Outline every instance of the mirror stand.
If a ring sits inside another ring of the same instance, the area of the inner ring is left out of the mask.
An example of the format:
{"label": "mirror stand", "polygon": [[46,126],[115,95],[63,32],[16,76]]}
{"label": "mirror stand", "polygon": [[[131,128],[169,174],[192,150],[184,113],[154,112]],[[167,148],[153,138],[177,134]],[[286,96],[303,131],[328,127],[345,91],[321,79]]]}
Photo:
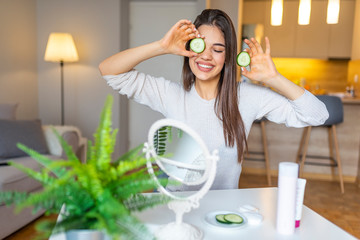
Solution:
{"label": "mirror stand", "polygon": [[176,219],[175,221],[161,227],[155,234],[156,238],[160,240],[169,240],[167,239],[180,240],[186,239],[189,240],[196,240],[203,239],[203,233],[201,230],[194,226],[183,222],[183,217],[184,213],[188,212],[192,209],[188,201],[179,201],[175,200],[168,203],[168,207],[175,212]]}

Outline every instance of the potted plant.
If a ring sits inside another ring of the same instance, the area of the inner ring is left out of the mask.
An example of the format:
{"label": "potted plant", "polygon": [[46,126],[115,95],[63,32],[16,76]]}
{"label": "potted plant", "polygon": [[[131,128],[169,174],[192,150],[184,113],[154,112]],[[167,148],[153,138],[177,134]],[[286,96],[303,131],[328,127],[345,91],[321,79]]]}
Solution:
{"label": "potted plant", "polygon": [[[106,232],[106,235],[113,239],[152,239],[151,235],[143,224],[133,216],[132,212],[168,202],[170,200],[162,195],[152,194],[146,195],[140,194],[153,189],[157,186],[145,167],[147,160],[142,152],[142,145],[131,150],[115,161],[111,161],[116,139],[117,129],[112,130],[111,111],[113,98],[109,95],[101,114],[100,123],[94,136],[94,144],[89,140],[86,163],[81,163],[67,143],[55,132],[67,156],[68,160],[52,160],[21,144],[17,146],[24,151],[45,167],[39,173],[14,162],[9,164],[25,172],[30,176],[43,184],[43,190],[35,193],[9,192],[0,192],[0,202],[16,205],[18,211],[28,207],[33,207],[34,211],[45,209],[47,214],[58,214],[62,210],[57,221],[51,221],[41,222],[39,227],[45,237],[59,232],[78,233],[85,229],[99,233]],[[166,180],[162,179],[162,184],[166,184]]]}

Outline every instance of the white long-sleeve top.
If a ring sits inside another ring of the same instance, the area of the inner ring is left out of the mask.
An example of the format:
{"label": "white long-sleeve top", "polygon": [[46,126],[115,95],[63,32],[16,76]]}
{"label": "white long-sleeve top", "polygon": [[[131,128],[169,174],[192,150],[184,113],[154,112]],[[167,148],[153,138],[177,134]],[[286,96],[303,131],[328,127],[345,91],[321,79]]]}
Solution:
{"label": "white long-sleeve top", "polygon": [[[234,147],[226,147],[224,138],[222,122],[218,118],[215,113],[214,108],[215,99],[209,100],[201,99],[193,85],[190,91],[185,91],[182,84],[170,81],[160,77],[155,77],[133,70],[126,73],[115,75],[108,75],[104,77],[109,86],[120,93],[137,102],[148,106],[152,109],[161,113],[166,117],[184,122],[199,134],[207,146],[210,152],[216,149],[219,151],[219,160],[217,166],[217,173],[211,189],[237,189],[241,170],[241,166],[238,162],[236,143]],[[240,83],[238,89],[238,99],[240,113],[245,127],[247,137],[254,120],[264,117],[276,123],[283,123],[289,127],[304,127],[310,125],[321,125],[328,117],[328,113],[324,104],[313,95],[307,91],[300,97],[296,100],[292,101],[277,93],[268,88],[249,83]]]}

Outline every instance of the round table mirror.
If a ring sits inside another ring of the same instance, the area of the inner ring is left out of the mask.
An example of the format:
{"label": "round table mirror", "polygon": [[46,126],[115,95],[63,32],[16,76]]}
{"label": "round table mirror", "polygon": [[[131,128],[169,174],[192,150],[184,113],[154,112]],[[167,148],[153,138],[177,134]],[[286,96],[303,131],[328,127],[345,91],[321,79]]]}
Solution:
{"label": "round table mirror", "polygon": [[[182,218],[184,213],[188,212],[193,208],[199,207],[199,201],[209,190],[214,180],[216,172],[216,163],[218,159],[218,155],[216,149],[211,155],[201,137],[197,133],[184,123],[170,119],[163,119],[154,123],[149,130],[148,141],[145,145],[144,151],[148,160],[147,164],[148,170],[158,184],[158,191],[168,196],[173,199],[167,206],[176,213],[176,221],[161,227],[155,234],[156,239],[174,239],[172,240],[183,239],[194,240],[203,238],[203,234],[201,230],[195,226],[183,222]],[[160,178],[167,178],[169,183],[164,187],[159,181]],[[159,168],[163,173],[160,175],[154,175],[154,167]]]}

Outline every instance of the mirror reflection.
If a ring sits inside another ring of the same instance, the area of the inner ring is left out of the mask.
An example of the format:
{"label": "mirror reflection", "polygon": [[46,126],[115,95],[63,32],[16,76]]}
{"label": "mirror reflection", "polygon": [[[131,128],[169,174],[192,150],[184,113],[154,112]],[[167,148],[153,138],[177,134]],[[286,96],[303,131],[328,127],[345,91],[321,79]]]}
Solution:
{"label": "mirror reflection", "polygon": [[166,177],[170,180],[166,188],[168,191],[180,191],[199,190],[206,179],[205,174],[206,166],[206,162],[202,148],[196,140],[185,131],[176,127],[170,126],[164,126],[155,131],[153,139],[153,144],[156,154],[155,158],[157,164],[164,173],[164,174],[158,177]]}

